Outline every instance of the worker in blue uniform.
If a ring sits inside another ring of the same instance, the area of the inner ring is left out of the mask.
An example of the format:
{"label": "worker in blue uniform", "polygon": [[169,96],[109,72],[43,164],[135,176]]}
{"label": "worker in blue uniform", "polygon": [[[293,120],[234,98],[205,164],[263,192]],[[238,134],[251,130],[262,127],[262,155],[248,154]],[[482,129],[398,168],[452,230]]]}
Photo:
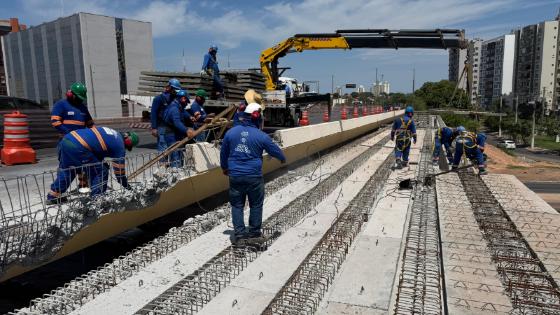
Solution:
{"label": "worker in blue uniform", "polygon": [[91,128],[75,130],[63,137],[59,144],[59,148],[61,155],[57,176],[47,196],[47,202],[51,204],[64,201],[61,197],[68,189],[77,173],[80,172],[87,174],[91,190],[91,196],[95,196],[105,191],[107,187],[108,173],[108,167],[107,163],[103,162],[105,158],[111,158],[113,168],[117,181],[125,188],[129,187],[125,171],[125,148],[129,151],[140,142],[135,132],[120,133],[110,128],[104,127],[93,127]]}
{"label": "worker in blue uniform", "polygon": [[220,73],[218,65],[217,57],[218,47],[215,45],[211,45],[209,49],[207,54],[205,54],[202,66],[201,75],[208,75],[212,76],[213,81],[213,85],[217,98],[222,98],[224,95],[224,91],[222,82],[219,73]]}
{"label": "worker in blue uniform", "polygon": [[437,130],[435,136],[434,143],[433,156],[432,161],[434,165],[438,164],[440,152],[443,146],[446,152],[446,156],[449,164],[453,163],[453,159],[452,144],[457,135],[463,130],[466,129],[462,126],[460,126],[455,129],[448,127],[442,127]]}
{"label": "worker in blue uniform", "polygon": [[51,114],[51,124],[60,134],[60,138],[72,131],[94,126],[94,122],[90,114],[86,104],[87,98],[87,88],[81,83],[77,82],[71,85],[70,90],[67,91],[65,98],[60,100],[54,104]]}
{"label": "worker in blue uniform", "polygon": [[[177,96],[170,105],[168,105],[164,112],[163,119],[168,127],[164,136],[168,147],[174,144],[175,142],[180,141],[186,137],[193,137],[193,129],[186,126],[185,119],[191,116],[186,112],[185,108],[189,102],[188,93],[186,90],[180,90],[177,94]],[[171,167],[181,167],[183,164],[182,154],[181,150],[174,150],[169,157],[169,162]]]}
{"label": "worker in blue uniform", "polygon": [[408,165],[411,141],[415,144],[417,140],[416,127],[413,118],[414,110],[412,106],[408,106],[405,110],[405,116],[395,119],[391,131],[391,140],[395,142],[395,148],[396,168],[400,169]]}
{"label": "worker in blue uniform", "polygon": [[[256,238],[261,237],[262,214],[264,199],[264,182],[262,173],[263,151],[265,151],[271,156],[285,163],[286,159],[281,149],[273,142],[269,136],[257,127],[257,122],[262,109],[258,103],[250,103],[239,117],[240,123],[228,131],[223,140],[220,155],[220,164],[224,175],[229,176],[229,196],[232,209],[232,220],[234,227],[234,241],[246,238]],[[245,225],[243,211],[247,198],[249,202],[250,212],[248,230]]]}
{"label": "worker in blue uniform", "polygon": [[[62,139],[64,136],[72,131],[94,126],[94,122],[88,109],[86,104],[87,98],[87,90],[84,84],[77,82],[72,84],[70,88],[66,93],[65,98],[60,100],[54,104],[51,114],[51,124],[59,133],[59,139]],[[78,173],[79,187],[87,187],[87,178],[85,174]],[[60,162],[60,150],[58,153],[58,159]]]}
{"label": "worker in blue uniform", "polygon": [[[195,100],[191,104],[187,106],[187,117],[189,117],[193,125],[194,130],[199,129],[203,125],[210,120],[211,114],[210,118],[205,111],[203,106],[207,97],[207,92],[203,89],[198,89],[195,94]],[[202,142],[206,141],[207,136],[207,132],[203,131],[197,135],[194,139],[198,142]]]}
{"label": "worker in blue uniform", "polygon": [[458,169],[462,157],[464,153],[466,158],[470,160],[478,166],[479,174],[482,175],[488,174],[487,173],[485,162],[484,148],[486,140],[486,135],[483,133],[476,134],[465,130],[459,135],[455,141],[455,146],[456,146],[453,164],[451,169]]}
{"label": "worker in blue uniform", "polygon": [[168,81],[168,84],[165,88],[164,92],[154,98],[152,104],[150,117],[151,123],[151,132],[153,136],[157,138],[157,149],[159,153],[165,151],[167,147],[167,143],[165,139],[165,135],[167,128],[166,124],[163,120],[163,114],[166,108],[175,98],[177,93],[181,88],[180,82],[177,78],[173,78]]}

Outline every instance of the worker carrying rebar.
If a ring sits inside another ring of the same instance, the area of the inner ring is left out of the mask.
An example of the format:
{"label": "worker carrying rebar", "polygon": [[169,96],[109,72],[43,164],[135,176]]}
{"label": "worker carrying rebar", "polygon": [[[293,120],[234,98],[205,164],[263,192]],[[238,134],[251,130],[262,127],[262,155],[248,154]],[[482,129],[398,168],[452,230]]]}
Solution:
{"label": "worker carrying rebar", "polygon": [[457,137],[455,141],[455,151],[452,169],[457,169],[461,161],[463,155],[474,164],[478,166],[479,174],[483,175],[487,174],[485,159],[484,148],[486,140],[486,135],[483,133],[476,134],[467,130],[463,130]]}
{"label": "worker carrying rebar", "polygon": [[[229,177],[229,197],[232,210],[232,220],[234,227],[234,243],[244,239],[260,238],[262,234],[261,229],[264,198],[264,182],[262,173],[263,151],[265,151],[271,156],[285,163],[286,159],[281,149],[273,142],[269,136],[258,128],[258,123],[262,110],[261,104],[249,103],[239,118],[240,123],[226,133],[222,145],[220,155],[220,163],[223,173]],[[247,198],[249,202],[250,212],[248,229],[244,223],[244,216],[243,211]]]}
{"label": "worker carrying rebar", "polygon": [[166,88],[165,86],[164,92],[154,98],[152,103],[150,116],[151,124],[151,132],[153,136],[157,138],[157,151],[160,153],[167,149],[167,143],[165,139],[166,130],[169,128],[163,119],[163,115],[167,106],[175,99],[177,92],[181,90],[181,85],[179,79],[173,78],[168,81]]}
{"label": "worker carrying rebar", "polygon": [[216,98],[218,99],[223,98],[224,94],[224,90],[222,82],[220,76],[220,71],[218,65],[217,57],[218,47],[215,45],[210,45],[209,49],[207,54],[205,54],[202,66],[201,75],[208,75],[212,77],[213,81],[213,86]]}
{"label": "worker carrying rebar", "polygon": [[434,165],[437,165],[439,161],[439,157],[443,146],[446,152],[446,156],[449,164],[453,164],[453,157],[452,144],[454,140],[461,131],[465,129],[463,126],[460,126],[455,129],[448,127],[444,127],[438,128],[435,134],[434,144],[433,155],[432,161]]}
{"label": "worker carrying rebar", "polygon": [[54,104],[51,114],[51,124],[60,134],[60,138],[72,131],[94,126],[94,122],[86,104],[87,98],[87,90],[84,84],[77,82],[72,84],[70,88],[66,93],[65,98],[60,100]]}
{"label": "worker carrying rebar", "polygon": [[[197,130],[210,120],[214,116],[206,113],[203,106],[208,96],[206,91],[203,89],[198,89],[195,94],[195,100],[190,104],[186,108],[185,117],[191,121],[193,126],[194,130]],[[198,142],[205,142],[208,134],[206,130],[197,135],[194,139]]]}
{"label": "worker carrying rebar", "polygon": [[129,187],[125,170],[125,148],[129,151],[138,144],[139,139],[136,133],[132,132],[120,133],[110,128],[104,127],[91,127],[93,128],[81,129],[72,131],[63,138],[59,144],[59,148],[61,155],[58,169],[57,178],[51,186],[51,189],[47,196],[47,204],[53,204],[66,201],[62,196],[69,188],[77,173],[82,173],[87,174],[89,181],[89,187],[91,187],[91,196],[98,195],[106,190],[109,173],[109,166],[104,160],[106,157],[112,159],[112,165],[117,181],[125,188]]}
{"label": "worker carrying rebar", "polygon": [[[167,126],[164,137],[165,138],[167,147],[171,146],[176,142],[181,140],[188,136],[188,137],[192,137],[193,133],[193,129],[187,126],[184,119],[189,119],[190,116],[185,109],[189,102],[188,92],[185,90],[181,90],[177,93],[176,97],[166,108],[163,115],[163,120]],[[178,150],[174,150],[169,156],[169,165],[172,167],[180,167],[183,165],[182,152]]]}
{"label": "worker carrying rebar", "polygon": [[417,140],[416,127],[413,118],[414,110],[412,106],[407,106],[404,116],[396,119],[394,121],[391,132],[391,140],[395,142],[395,148],[396,168],[399,169],[408,166],[409,156],[411,144],[411,139],[415,145]]}

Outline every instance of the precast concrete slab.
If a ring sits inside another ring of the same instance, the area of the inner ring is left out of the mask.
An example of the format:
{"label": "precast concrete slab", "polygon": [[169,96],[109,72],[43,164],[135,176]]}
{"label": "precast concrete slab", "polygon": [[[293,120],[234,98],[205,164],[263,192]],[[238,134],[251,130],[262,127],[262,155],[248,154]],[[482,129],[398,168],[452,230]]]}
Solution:
{"label": "precast concrete slab", "polygon": [[547,271],[554,279],[557,284],[560,284],[560,214],[556,211],[536,194],[525,186],[515,177],[511,175],[493,174],[484,178],[485,183],[489,186],[494,195],[517,228],[531,247],[545,267]]}
{"label": "precast concrete slab", "polygon": [[440,220],[443,266],[445,273],[445,287],[447,298],[447,309],[450,314],[507,314],[513,309],[509,298],[506,294],[495,265],[489,252],[485,241],[476,221],[469,201],[457,174],[450,173],[438,177],[436,181],[437,185],[438,208]]}
{"label": "precast concrete slab", "polygon": [[[121,315],[135,312],[156,296],[160,294],[183,277],[193,272],[204,263],[230,245],[229,235],[223,232],[229,230],[229,222],[225,222],[207,233],[196,239],[197,242],[181,247],[179,256],[169,255],[158,261],[136,275],[128,279],[109,291],[99,296],[94,300],[84,305],[76,314],[94,314],[100,310],[118,310]],[[342,154],[336,159],[332,159],[327,163],[321,165],[314,177],[303,177],[265,199],[263,218],[265,220],[278,210],[285,206],[295,198],[316,186],[321,181],[322,177],[334,172],[371,146],[380,141],[387,135],[379,134],[347,150],[346,154]],[[159,285],[147,286],[145,291],[138,289],[138,284],[144,278],[155,278],[166,279],[158,281]],[[172,265],[181,260],[187,260],[188,264],[178,268],[182,272],[170,274],[166,266]],[[189,260],[189,256],[197,257],[202,253],[194,254],[196,252],[202,252],[205,256],[193,261]],[[134,299],[127,299],[126,296],[135,291]],[[205,238],[207,241],[198,241]]]}
{"label": "precast concrete slab", "polygon": [[[239,314],[258,314],[262,313],[275,296],[290,278],[297,268],[316,245],[338,217],[339,213],[345,209],[351,201],[392,151],[390,148],[382,148],[370,158],[350,176],[346,179],[305,218],[281,236],[266,252],[253,262],[223,291],[201,310],[200,314],[223,314],[231,310],[232,300],[234,296],[237,301],[234,311]],[[261,294],[272,297],[268,300],[260,298],[256,301],[252,296]]]}
{"label": "precast concrete slab", "polygon": [[319,314],[335,314],[339,312],[346,312],[350,314],[373,314],[389,312],[392,292],[395,282],[403,234],[412,190],[398,190],[400,181],[409,178],[415,177],[420,148],[422,147],[425,131],[418,130],[418,143],[411,148],[409,167],[401,170],[395,170],[389,176],[376,205],[368,211],[371,215],[355,242],[332,285],[321,304]]}

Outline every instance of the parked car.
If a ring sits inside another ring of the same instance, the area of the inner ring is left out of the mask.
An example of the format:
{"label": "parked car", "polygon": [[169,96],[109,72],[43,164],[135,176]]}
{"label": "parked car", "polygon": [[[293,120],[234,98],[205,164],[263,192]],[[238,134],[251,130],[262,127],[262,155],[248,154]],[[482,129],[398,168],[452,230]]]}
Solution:
{"label": "parked car", "polygon": [[499,147],[507,149],[516,149],[516,145],[514,141],[510,140],[500,140],[497,145]]}
{"label": "parked car", "polygon": [[51,147],[55,147],[59,139],[58,132],[52,127],[50,118],[51,114],[49,107],[35,102],[34,101],[21,98],[6,96],[0,96],[0,147],[3,147],[4,121],[3,116],[17,110],[27,115],[28,121],[30,128],[30,138],[31,146],[35,149]]}

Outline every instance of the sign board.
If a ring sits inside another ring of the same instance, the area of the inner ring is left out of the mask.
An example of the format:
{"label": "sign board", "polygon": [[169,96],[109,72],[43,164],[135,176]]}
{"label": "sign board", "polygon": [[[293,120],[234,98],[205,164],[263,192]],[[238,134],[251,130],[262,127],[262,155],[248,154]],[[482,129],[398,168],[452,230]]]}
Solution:
{"label": "sign board", "polygon": [[346,84],[345,87],[348,88],[356,88],[356,84]]}
{"label": "sign board", "polygon": [[265,109],[266,111],[266,108],[285,108],[286,106],[286,92],[283,90],[280,90],[276,91],[266,91],[262,93]]}

